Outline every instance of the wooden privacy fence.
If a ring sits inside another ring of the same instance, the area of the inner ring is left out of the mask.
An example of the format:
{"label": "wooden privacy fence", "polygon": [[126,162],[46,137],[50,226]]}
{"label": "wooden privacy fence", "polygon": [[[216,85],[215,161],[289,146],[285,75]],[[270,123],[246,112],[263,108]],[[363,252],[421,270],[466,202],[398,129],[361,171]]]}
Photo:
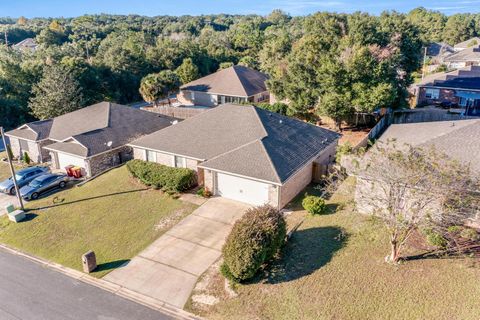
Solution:
{"label": "wooden privacy fence", "polygon": [[377,138],[382,134],[391,123],[392,119],[392,115],[393,114],[389,113],[385,115],[384,115],[376,125],[369,131],[368,135],[357,144],[354,148],[354,150],[357,150],[368,146],[368,142]]}

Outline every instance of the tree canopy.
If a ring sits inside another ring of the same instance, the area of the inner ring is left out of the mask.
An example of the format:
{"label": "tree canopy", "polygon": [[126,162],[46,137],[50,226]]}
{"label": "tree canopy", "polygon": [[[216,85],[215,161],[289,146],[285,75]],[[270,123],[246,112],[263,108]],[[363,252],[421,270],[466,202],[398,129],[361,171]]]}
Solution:
{"label": "tree canopy", "polygon": [[[17,118],[9,122],[8,126],[15,126],[32,117],[27,103],[32,97],[31,87],[40,81],[45,69],[60,64],[69,70],[81,88],[86,103],[102,100],[111,100],[121,103],[130,103],[142,99],[139,90],[141,79],[147,75],[165,70],[176,71],[183,82],[209,74],[227,66],[239,64],[263,71],[270,75],[269,88],[279,98],[289,100],[288,114],[312,120],[320,114],[345,115],[359,111],[370,111],[385,105],[397,107],[404,103],[405,89],[412,81],[411,73],[420,67],[421,47],[432,41],[445,41],[452,44],[480,34],[480,14],[457,14],[446,16],[440,12],[417,8],[409,13],[385,12],[377,17],[366,13],[340,14],[319,12],[308,16],[293,17],[277,9],[267,16],[251,15],[156,16],[152,17],[133,15],[86,15],[74,18],[0,18],[0,97],[3,109],[16,110]],[[34,38],[39,45],[35,51],[13,49],[11,45],[27,38]],[[340,111],[328,104],[336,100],[346,108]]]}

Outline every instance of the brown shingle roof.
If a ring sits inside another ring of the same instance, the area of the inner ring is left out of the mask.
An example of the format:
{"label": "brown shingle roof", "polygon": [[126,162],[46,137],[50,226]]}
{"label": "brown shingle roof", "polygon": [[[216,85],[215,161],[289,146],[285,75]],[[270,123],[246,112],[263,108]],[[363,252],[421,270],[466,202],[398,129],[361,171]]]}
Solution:
{"label": "brown shingle roof", "polygon": [[29,140],[33,141],[37,141],[47,139],[52,125],[52,118],[47,120],[37,121],[29,123],[18,128],[10,131],[6,132],[6,135]]}
{"label": "brown shingle roof", "polygon": [[233,173],[276,183],[282,183],[315,156],[341,136],[332,131],[255,107],[229,104],[220,106],[188,119],[178,124],[139,139],[131,143],[132,146],[189,157],[204,161],[200,166],[206,168]]}
{"label": "brown shingle roof", "polygon": [[480,145],[477,138],[480,137],[480,120],[475,119],[473,120],[441,121],[435,122],[404,124],[395,124],[390,126],[381,137],[379,140],[385,142],[390,139],[395,139],[397,145],[407,144],[415,147],[430,146],[434,146],[449,156],[462,162],[470,164],[472,169],[480,173]]}
{"label": "brown shingle roof", "polygon": [[238,65],[220,70],[214,73],[181,86],[181,90],[208,92],[218,94],[229,95],[243,97],[247,97],[267,91],[265,82],[268,78],[265,74],[247,67]]}
{"label": "brown shingle roof", "polygon": [[[32,130],[24,129],[15,129],[8,133],[16,134],[20,131],[32,135],[32,131],[38,132],[37,135],[42,137],[57,141],[56,143],[48,145],[48,149],[64,152],[84,157],[89,157],[94,155],[126,144],[145,135],[170,126],[172,122],[177,119],[109,102],[102,102],[55,118],[41,122],[35,122],[25,125]],[[78,143],[65,142],[71,138],[75,139]]]}

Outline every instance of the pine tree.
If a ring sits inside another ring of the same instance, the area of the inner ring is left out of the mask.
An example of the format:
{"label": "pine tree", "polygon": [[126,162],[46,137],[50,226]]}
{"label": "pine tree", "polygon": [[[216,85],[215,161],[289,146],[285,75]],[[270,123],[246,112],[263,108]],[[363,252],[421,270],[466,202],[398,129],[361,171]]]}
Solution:
{"label": "pine tree", "polygon": [[69,70],[59,65],[53,65],[46,68],[40,81],[32,89],[33,97],[30,99],[29,106],[36,117],[40,119],[46,119],[56,117],[76,110],[83,107],[83,98],[82,89],[79,83],[75,78],[71,70]]}
{"label": "pine tree", "polygon": [[183,84],[188,83],[199,78],[199,71],[198,67],[194,64],[191,58],[185,58],[182,63],[176,70],[176,72],[180,78]]}

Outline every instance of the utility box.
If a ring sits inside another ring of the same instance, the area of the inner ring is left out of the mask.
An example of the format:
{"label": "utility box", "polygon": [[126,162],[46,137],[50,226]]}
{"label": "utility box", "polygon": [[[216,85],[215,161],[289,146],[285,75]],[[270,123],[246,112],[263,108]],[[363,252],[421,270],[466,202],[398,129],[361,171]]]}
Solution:
{"label": "utility box", "polygon": [[93,271],[97,268],[96,257],[94,252],[90,250],[82,256],[82,260],[83,270],[85,273],[90,273]]}

